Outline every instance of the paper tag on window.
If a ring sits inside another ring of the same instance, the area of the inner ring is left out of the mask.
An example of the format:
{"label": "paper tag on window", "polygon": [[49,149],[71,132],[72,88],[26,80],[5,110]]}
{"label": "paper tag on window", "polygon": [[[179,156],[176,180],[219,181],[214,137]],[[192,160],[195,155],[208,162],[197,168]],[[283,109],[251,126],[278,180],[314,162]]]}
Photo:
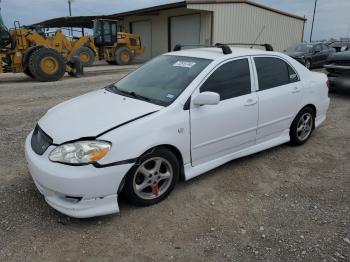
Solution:
{"label": "paper tag on window", "polygon": [[172,99],[176,96],[172,94],[167,94],[167,96],[166,97],[170,99]]}
{"label": "paper tag on window", "polygon": [[195,64],[196,66],[196,63],[194,62],[181,61],[177,61],[174,65],[173,63],[173,66],[178,67],[192,68]]}

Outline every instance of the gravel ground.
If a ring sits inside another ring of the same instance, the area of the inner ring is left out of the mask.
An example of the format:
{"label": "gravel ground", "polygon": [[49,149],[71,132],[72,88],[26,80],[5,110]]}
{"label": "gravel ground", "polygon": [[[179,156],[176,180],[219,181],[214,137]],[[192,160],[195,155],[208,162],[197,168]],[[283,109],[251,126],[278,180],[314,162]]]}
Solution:
{"label": "gravel ground", "polygon": [[0,75],[0,261],[294,261],[350,261],[350,92],[343,91],[331,95],[331,105],[327,120],[313,135],[307,144],[301,147],[292,147],[287,144],[241,159],[233,161],[188,182],[180,182],[169,198],[157,205],[145,208],[134,207],[121,200],[121,214],[89,219],[75,219],[67,217],[50,208],[35,188],[26,167],[23,149],[25,137],[49,108],[67,99],[102,87],[136,67],[132,66],[123,69],[113,70],[90,70],[84,78],[73,79],[67,78],[55,83],[40,83],[32,81],[23,75]]}

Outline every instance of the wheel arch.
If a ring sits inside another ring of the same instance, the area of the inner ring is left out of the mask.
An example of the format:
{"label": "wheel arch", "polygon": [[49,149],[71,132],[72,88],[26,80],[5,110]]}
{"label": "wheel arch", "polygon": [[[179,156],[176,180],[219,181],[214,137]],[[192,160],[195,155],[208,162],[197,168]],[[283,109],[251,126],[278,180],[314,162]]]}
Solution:
{"label": "wheel arch", "polygon": [[23,68],[25,69],[27,68],[29,64],[29,60],[31,55],[32,54],[37,50],[42,49],[40,48],[44,48],[44,46],[40,46],[42,45],[38,46],[35,46],[28,49],[24,52],[22,60]]}
{"label": "wheel arch", "polygon": [[310,108],[314,111],[314,117],[318,116],[317,115],[317,109],[315,105],[311,103],[310,103],[306,105],[300,110],[299,111],[299,112],[305,108],[309,107]]}
{"label": "wheel arch", "polygon": [[314,114],[313,124],[313,128],[315,128],[315,121],[317,114],[317,109],[315,105],[311,103],[309,103],[307,104],[300,109],[295,116],[291,124],[292,125],[294,120],[298,115],[300,112],[306,108],[311,108],[313,110]]}
{"label": "wheel arch", "polygon": [[183,157],[181,152],[176,146],[169,144],[159,144],[161,145],[154,146],[146,151],[137,158],[136,163],[138,163],[139,159],[143,156],[151,152],[153,152],[153,150],[160,148],[164,148],[168,150],[174,154],[178,161],[180,169],[180,178],[183,179],[185,178],[184,169],[184,164]]}

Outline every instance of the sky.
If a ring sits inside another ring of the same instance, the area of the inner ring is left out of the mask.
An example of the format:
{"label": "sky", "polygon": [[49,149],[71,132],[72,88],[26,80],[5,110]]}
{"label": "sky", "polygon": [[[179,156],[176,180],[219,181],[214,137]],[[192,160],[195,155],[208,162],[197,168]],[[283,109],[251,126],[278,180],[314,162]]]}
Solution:
{"label": "sky", "polygon": [[[13,27],[13,21],[17,20],[24,24],[30,24],[57,17],[68,16],[68,0],[1,0],[1,13],[7,27]],[[313,40],[320,40],[334,38],[345,37],[350,34],[350,0],[318,0],[317,12],[314,27]],[[178,0],[72,0],[72,14],[77,16],[82,15],[105,15],[157,5],[180,1]],[[305,39],[309,40],[313,11],[315,0],[254,0],[255,2],[294,14],[301,16],[305,16],[308,20],[305,27]]]}

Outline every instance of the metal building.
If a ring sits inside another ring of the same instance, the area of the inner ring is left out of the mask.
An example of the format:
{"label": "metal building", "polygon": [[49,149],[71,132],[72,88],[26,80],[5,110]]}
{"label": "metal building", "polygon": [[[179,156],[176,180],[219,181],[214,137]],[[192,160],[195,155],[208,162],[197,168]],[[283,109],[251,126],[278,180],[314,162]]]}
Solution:
{"label": "metal building", "polygon": [[[179,2],[105,16],[110,19],[119,19],[121,30],[141,35],[142,43],[145,48],[145,53],[139,59],[146,60],[158,55],[172,50],[176,44],[191,45],[208,45],[217,43],[240,42],[247,42],[252,43],[258,38],[257,43],[270,43],[276,51],[281,51],[293,44],[303,41],[305,18],[301,17],[265,6],[256,3],[248,0],[189,0]],[[52,19],[51,25],[62,20]],[[46,25],[50,25],[50,21],[46,21],[40,24]],[[62,18],[68,23],[70,18]]]}
{"label": "metal building", "polygon": [[146,51],[142,58],[147,59],[169,51],[177,44],[197,45],[196,44],[206,45],[218,43],[239,42],[254,42],[259,35],[258,43],[271,43],[275,50],[281,51],[293,44],[303,41],[305,18],[296,16],[249,1],[221,0],[215,0],[197,1],[190,0],[183,2],[159,6],[114,15],[122,19],[122,23],[126,31],[139,34],[141,35],[142,42]]}

